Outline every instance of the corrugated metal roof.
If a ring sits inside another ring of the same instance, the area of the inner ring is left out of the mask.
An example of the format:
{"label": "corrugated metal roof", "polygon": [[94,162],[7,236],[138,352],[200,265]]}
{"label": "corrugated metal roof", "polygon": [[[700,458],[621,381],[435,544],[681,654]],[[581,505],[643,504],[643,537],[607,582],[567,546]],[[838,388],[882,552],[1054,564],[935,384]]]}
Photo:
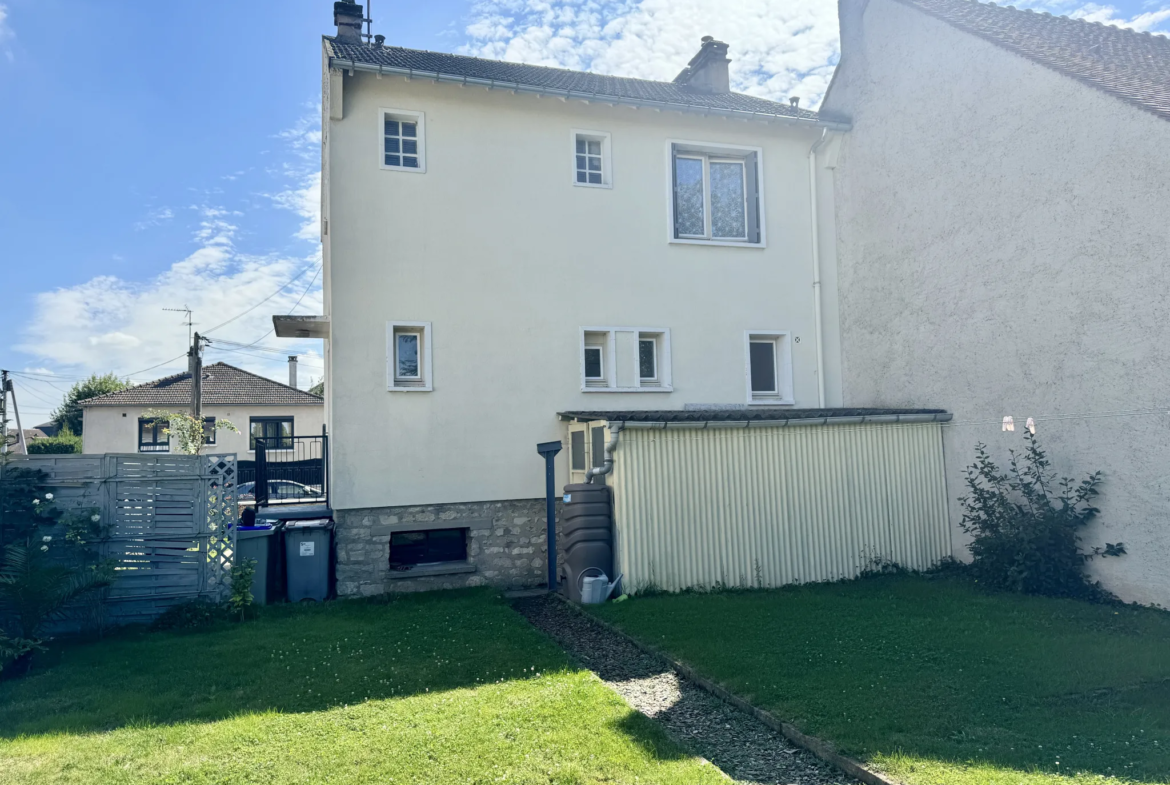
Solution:
{"label": "corrugated metal roof", "polygon": [[602,99],[607,98],[745,113],[812,121],[820,120],[818,113],[779,102],[740,93],[702,93],[675,83],[606,75],[443,53],[374,44],[343,42],[331,37],[324,37],[332,64],[342,67],[350,63],[381,67],[388,70],[420,72],[496,82],[503,86],[518,85],[570,93],[581,98],[592,96]]}
{"label": "corrugated metal roof", "polygon": [[[221,362],[203,367],[203,406],[226,405],[323,405],[323,398]],[[191,376],[185,372],[79,402],[80,406],[189,406],[191,402]]]}
{"label": "corrugated metal roof", "polygon": [[943,409],[863,408],[796,409],[790,408],[753,407],[749,408],[730,408],[661,410],[566,411],[557,414],[563,420],[624,422],[629,423],[697,423],[726,422],[733,423],[813,420],[892,421],[902,418],[911,421],[927,418],[941,420],[948,418],[949,414]]}
{"label": "corrugated metal roof", "polygon": [[899,0],[954,26],[1119,98],[1170,121],[1170,38],[1133,31],[1099,23],[968,0]]}

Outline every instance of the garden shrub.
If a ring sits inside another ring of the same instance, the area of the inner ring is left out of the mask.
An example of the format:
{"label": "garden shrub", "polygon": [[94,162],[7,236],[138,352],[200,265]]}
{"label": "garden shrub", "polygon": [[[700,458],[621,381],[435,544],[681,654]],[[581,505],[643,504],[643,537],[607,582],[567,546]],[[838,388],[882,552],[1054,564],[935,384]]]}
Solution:
{"label": "garden shrub", "polygon": [[66,429],[56,436],[34,439],[27,442],[27,448],[28,454],[79,454],[83,452],[82,437],[73,434]]}
{"label": "garden shrub", "polygon": [[151,624],[151,629],[158,631],[191,630],[204,629],[228,620],[229,612],[225,605],[215,603],[205,600],[196,600],[175,605],[169,608]]}
{"label": "garden shrub", "polygon": [[1086,563],[1096,556],[1119,556],[1125,553],[1124,543],[1107,543],[1104,548],[1081,549],[1081,532],[1100,512],[1092,503],[1099,494],[1102,472],[1095,472],[1079,482],[1068,477],[1058,479],[1033,433],[1024,433],[1025,446],[1021,455],[1012,449],[1008,471],[1004,473],[990,458],[984,444],[977,445],[975,462],[966,469],[965,478],[968,493],[959,499],[963,509],[962,528],[973,538],[970,548],[974,559],[970,569],[978,580],[994,588],[1021,593],[1103,600],[1112,596],[1087,576]]}

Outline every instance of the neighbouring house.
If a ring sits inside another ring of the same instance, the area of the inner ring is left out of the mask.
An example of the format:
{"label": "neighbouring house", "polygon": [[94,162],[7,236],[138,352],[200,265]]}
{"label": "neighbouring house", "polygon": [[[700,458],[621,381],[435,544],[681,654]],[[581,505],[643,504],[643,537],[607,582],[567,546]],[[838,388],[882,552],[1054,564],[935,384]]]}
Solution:
{"label": "neighbouring house", "polygon": [[[361,39],[362,6],[337,2],[337,35],[323,38],[322,199],[324,314],[273,317],[278,336],[325,339],[325,386],[339,594],[356,594],[473,584],[536,585],[545,581],[544,469],[536,443],[563,441],[556,465],[558,485],[585,479],[587,469],[606,469],[615,494],[618,564],[631,586],[766,585],[852,576],[876,559],[926,567],[948,553],[939,427],[950,415],[934,408],[843,410],[834,276],[821,258],[834,250],[831,203],[817,190],[846,126],[798,106],[730,92],[727,44],[707,37],[673,82],[615,77],[401,48]],[[392,549],[401,544],[424,569],[391,570]]]}
{"label": "neighbouring house", "polygon": [[[202,451],[206,453],[236,453],[241,462],[254,460],[255,439],[264,438],[270,446],[289,445],[295,436],[320,436],[324,422],[324,402],[320,397],[218,361],[202,368],[202,406],[207,442]],[[177,451],[175,440],[163,432],[168,423],[148,416],[150,410],[189,411],[192,399],[191,374],[185,372],[78,402],[83,411],[83,452],[88,453],[164,453]],[[239,432],[212,427],[217,419],[231,422]]]}
{"label": "neighbouring house", "polygon": [[[1170,606],[1170,484],[1165,477],[1170,453],[1167,389],[1170,382],[1170,131],[1170,38],[968,0],[843,0],[840,4],[842,56],[821,112],[853,126],[840,142],[834,180],[843,401],[850,406],[936,404],[954,413],[945,441],[950,518],[957,525],[964,473],[978,441],[988,443],[999,459],[1019,444],[1026,417],[1032,417],[1056,470],[1069,475],[1103,470],[1100,523],[1088,535],[1088,545],[1124,542],[1129,555],[1092,561],[1093,574],[1123,599]],[[956,529],[956,555],[965,555],[964,539]],[[1005,416],[1013,416],[1014,433],[1003,430]]]}

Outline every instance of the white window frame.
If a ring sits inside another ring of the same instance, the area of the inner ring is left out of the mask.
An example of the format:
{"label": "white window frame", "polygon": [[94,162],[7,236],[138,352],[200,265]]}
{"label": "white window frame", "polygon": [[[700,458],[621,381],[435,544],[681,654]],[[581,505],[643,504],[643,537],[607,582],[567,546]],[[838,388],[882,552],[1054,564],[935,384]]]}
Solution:
{"label": "white window frame", "polygon": [[596,384],[606,382],[606,359],[607,353],[605,349],[605,344],[589,343],[583,343],[583,355],[588,354],[589,350],[596,350],[600,356],[599,369],[600,375],[593,377],[587,375],[588,362],[583,363],[582,373],[586,384],[592,383]]}
{"label": "white window frame", "polygon": [[[417,173],[426,173],[425,112],[391,108],[382,108],[378,109],[377,122],[377,137],[379,167],[384,170]],[[404,121],[417,123],[417,132],[419,167],[394,166],[385,164],[384,139],[384,123],[388,116],[399,121]]]}
{"label": "white window frame", "polygon": [[[388,321],[386,325],[386,339],[387,387],[388,391],[401,392],[428,392],[433,390],[433,376],[431,323],[418,321]],[[399,377],[397,371],[397,342],[396,338],[399,333],[412,333],[420,335],[422,345],[419,352],[420,376],[416,378],[407,378]]]}
{"label": "white window frame", "polygon": [[[660,379],[659,360],[659,339],[655,336],[644,338],[643,333],[639,333],[637,340],[638,372],[638,377],[639,385],[657,385]],[[654,376],[650,377],[643,377],[641,374],[641,351],[643,342],[650,343],[653,349]]]}
{"label": "white window frame", "polygon": [[[574,186],[597,189],[612,189],[611,140],[611,134],[607,132],[578,129],[571,129],[570,135],[571,147],[571,181]],[[576,149],[577,137],[584,137],[587,141],[601,141],[602,177],[602,183],[598,184],[577,182]]]}
{"label": "white window frame", "polygon": [[[790,331],[763,330],[747,330],[744,334],[744,345],[746,400],[749,405],[784,406],[795,405],[793,386],[792,355],[792,339]],[[775,374],[777,389],[776,393],[757,393],[752,391],[751,370],[751,344],[755,342],[768,342],[773,344],[773,353],[775,364]]]}
{"label": "white window frame", "polygon": [[[644,393],[653,392],[666,393],[673,392],[671,365],[670,328],[607,326],[587,326],[580,328],[579,342],[580,352],[580,379],[582,392],[633,392]],[[635,386],[617,387],[617,333],[635,333],[635,349],[632,362],[632,377],[635,381]],[[640,374],[640,341],[651,337],[656,341],[656,380],[642,380]],[[587,346],[603,346],[603,378],[599,380],[585,378],[585,347]],[[603,334],[601,344],[589,334]]]}
{"label": "white window frame", "polygon": [[[758,147],[690,140],[668,139],[666,143],[667,223],[667,237],[669,243],[763,249],[767,247],[763,148]],[[758,197],[758,207],[759,241],[724,239],[711,239],[710,180],[709,169],[711,161],[720,162],[739,162],[745,166],[745,229],[749,228],[748,212],[751,202],[747,187],[748,180],[745,159],[753,152],[756,156],[756,186]],[[674,158],[676,147],[680,148],[677,154],[681,157],[700,158],[704,163],[704,212],[705,236],[675,236],[675,203]]]}

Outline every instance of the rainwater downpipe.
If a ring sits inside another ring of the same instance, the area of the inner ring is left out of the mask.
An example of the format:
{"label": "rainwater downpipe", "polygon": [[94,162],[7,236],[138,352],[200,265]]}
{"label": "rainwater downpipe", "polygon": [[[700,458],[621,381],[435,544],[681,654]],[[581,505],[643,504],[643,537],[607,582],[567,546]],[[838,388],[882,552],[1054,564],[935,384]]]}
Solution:
{"label": "rainwater downpipe", "polygon": [[811,227],[811,249],[812,253],[815,335],[819,408],[825,408],[826,402],[824,372],[824,357],[822,335],[822,313],[821,270],[819,250],[819,223],[816,175],[816,153],[827,139],[828,129],[823,129],[821,135],[811,147],[808,155],[809,171]]}
{"label": "rainwater downpipe", "polygon": [[604,449],[604,459],[602,467],[593,467],[586,471],[586,482],[592,484],[595,478],[609,474],[613,468],[613,453],[617,446],[620,432],[625,428],[625,421],[621,422],[611,422],[607,423],[610,433],[610,437]]}

